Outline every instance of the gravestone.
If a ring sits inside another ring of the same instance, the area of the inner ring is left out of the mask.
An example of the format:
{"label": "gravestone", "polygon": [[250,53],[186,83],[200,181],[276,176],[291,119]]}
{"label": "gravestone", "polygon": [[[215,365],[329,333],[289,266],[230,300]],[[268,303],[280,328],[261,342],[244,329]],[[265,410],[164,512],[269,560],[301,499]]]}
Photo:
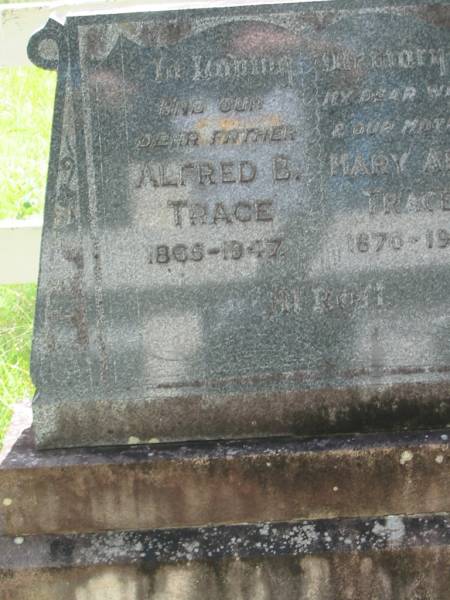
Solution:
{"label": "gravestone", "polygon": [[450,532],[449,421],[449,189],[450,4],[412,1],[267,5],[176,12],[75,16],[61,24],[53,20],[30,40],[29,55],[38,66],[59,69],[33,349],[34,428],[23,433],[0,464],[0,595],[4,600],[45,600],[448,600],[450,585]]}
{"label": "gravestone", "polygon": [[59,70],[43,236],[32,367],[37,393],[33,408],[38,442],[42,447],[375,430],[443,425],[450,421],[448,394],[450,360],[448,299],[450,292],[450,157],[448,108],[450,64],[447,2],[433,8],[417,1],[399,7],[383,3],[255,6],[162,13],[137,13],[69,17],[63,26],[53,20],[30,40],[29,56],[36,65]]}

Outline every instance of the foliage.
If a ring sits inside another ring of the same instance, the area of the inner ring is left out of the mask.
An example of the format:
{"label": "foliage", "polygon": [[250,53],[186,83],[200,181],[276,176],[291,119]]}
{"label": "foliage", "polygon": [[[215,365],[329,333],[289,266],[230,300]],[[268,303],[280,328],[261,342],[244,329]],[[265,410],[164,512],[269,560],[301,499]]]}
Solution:
{"label": "foliage", "polygon": [[0,189],[0,218],[24,218],[42,211],[44,202],[53,101],[55,88],[55,74],[32,66],[17,68],[0,68],[0,92],[2,100],[0,104]]}
{"label": "foliage", "polygon": [[33,389],[29,374],[29,361],[36,290],[36,284],[27,284],[25,285],[16,285],[0,286],[0,441],[10,420],[12,403],[32,395]]}
{"label": "foliage", "polygon": [[[31,67],[0,68],[0,92],[2,100],[0,106],[0,218],[24,218],[42,211],[44,202],[53,101],[56,78],[54,73]],[[9,421],[14,403],[32,395],[33,389],[29,374],[29,360],[36,289],[34,284],[26,285],[0,286],[0,444]],[[13,260],[13,257],[2,257],[3,260]]]}

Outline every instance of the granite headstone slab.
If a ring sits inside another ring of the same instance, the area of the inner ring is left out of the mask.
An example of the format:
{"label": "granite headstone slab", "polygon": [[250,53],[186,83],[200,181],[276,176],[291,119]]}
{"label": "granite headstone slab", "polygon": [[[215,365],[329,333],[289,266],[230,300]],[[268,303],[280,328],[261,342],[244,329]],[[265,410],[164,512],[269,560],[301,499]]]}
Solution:
{"label": "granite headstone slab", "polygon": [[52,20],[30,40],[29,56],[36,65],[58,69],[58,73],[31,372],[38,392],[34,402],[35,429],[40,446],[92,445],[192,439],[323,433],[444,425],[450,421],[450,3],[402,2],[287,4],[166,12],[154,12],[68,17],[64,25]]}

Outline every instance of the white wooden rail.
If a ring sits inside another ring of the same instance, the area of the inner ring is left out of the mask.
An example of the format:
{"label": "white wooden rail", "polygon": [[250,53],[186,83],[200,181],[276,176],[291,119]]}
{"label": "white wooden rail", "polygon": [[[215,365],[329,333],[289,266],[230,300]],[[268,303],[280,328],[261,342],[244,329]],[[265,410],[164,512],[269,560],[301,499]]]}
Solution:
{"label": "white wooden rail", "polygon": [[[66,15],[90,12],[156,10],[181,8],[231,6],[257,4],[277,3],[277,0],[190,0],[181,2],[177,0],[123,0],[81,0],[70,2],[57,0],[52,2],[31,2],[7,4],[0,4],[0,67],[11,67],[29,64],[26,51],[28,41],[32,34],[43,26],[50,16],[62,22]],[[0,220],[0,284],[37,282],[41,229],[41,221],[37,219],[24,221]],[[307,0],[284,0],[284,2],[301,2]]]}
{"label": "white wooden rail", "polygon": [[0,284],[31,283],[37,281],[42,223],[41,217],[19,221],[8,219],[0,220]]}

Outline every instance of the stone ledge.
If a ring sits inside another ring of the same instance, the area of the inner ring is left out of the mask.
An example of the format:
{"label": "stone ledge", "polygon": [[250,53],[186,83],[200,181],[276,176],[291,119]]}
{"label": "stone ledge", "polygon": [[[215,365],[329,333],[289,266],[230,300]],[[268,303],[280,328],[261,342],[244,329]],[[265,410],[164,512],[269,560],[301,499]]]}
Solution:
{"label": "stone ledge", "polygon": [[244,442],[214,442],[190,444],[36,451],[30,431],[25,432],[0,466],[0,534],[15,536],[115,530],[138,530],[204,526],[210,524],[250,523],[316,519],[450,512],[450,480],[448,466],[448,431],[305,439],[278,439]]}
{"label": "stone ledge", "polygon": [[82,567],[101,565],[144,564],[148,567],[161,564],[211,560],[217,561],[229,558],[258,558],[348,553],[364,553],[372,551],[445,546],[450,550],[450,515],[419,515],[411,516],[398,515],[381,518],[347,519],[328,519],[286,523],[261,523],[250,525],[230,525],[199,528],[166,529],[147,531],[123,531],[57,535],[33,535],[21,537],[0,536],[0,572],[45,568]]}
{"label": "stone ledge", "polygon": [[447,600],[450,583],[450,523],[448,514],[410,517],[388,517],[384,519],[347,519],[304,522],[215,527],[196,529],[129,532],[107,532],[92,534],[26,536],[15,540],[0,536],[0,583],[3,600],[146,600],[197,600],[201,598],[219,600],[403,600]]}

